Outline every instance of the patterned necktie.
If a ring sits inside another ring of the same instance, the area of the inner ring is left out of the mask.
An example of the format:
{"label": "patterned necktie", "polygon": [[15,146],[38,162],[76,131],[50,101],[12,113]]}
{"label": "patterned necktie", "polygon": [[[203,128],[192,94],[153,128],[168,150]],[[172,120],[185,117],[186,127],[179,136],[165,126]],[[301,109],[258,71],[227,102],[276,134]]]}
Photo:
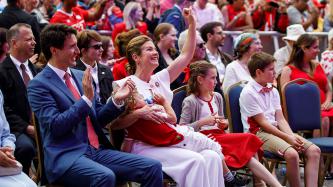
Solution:
{"label": "patterned necktie", "polygon": [[[91,145],[95,148],[98,149],[99,147],[99,143],[98,138],[93,127],[91,120],[89,116],[87,116],[86,119],[87,129],[88,133],[88,137],[90,144]],[[79,93],[71,82],[70,79],[70,74],[66,72],[64,76],[65,82],[65,83],[73,95],[76,100],[79,100],[81,97]]]}
{"label": "patterned necktie", "polygon": [[259,92],[264,94],[265,93],[270,93],[268,92],[272,91],[273,87],[272,86],[270,87],[263,87]]}
{"label": "patterned necktie", "polygon": [[21,64],[20,67],[22,71],[22,75],[23,79],[25,85],[27,86],[30,80],[31,80],[26,70],[26,66],[23,64]]}

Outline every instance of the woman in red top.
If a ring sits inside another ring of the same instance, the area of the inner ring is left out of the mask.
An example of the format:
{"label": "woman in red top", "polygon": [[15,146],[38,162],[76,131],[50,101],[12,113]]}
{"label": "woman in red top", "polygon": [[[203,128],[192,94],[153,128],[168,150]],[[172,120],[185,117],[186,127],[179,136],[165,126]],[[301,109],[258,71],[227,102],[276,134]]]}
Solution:
{"label": "woman in red top", "polygon": [[244,5],[244,0],[228,0],[229,4],[229,5],[224,6],[222,9],[222,13],[225,19],[225,30],[235,30],[239,31],[253,28],[253,23],[250,14],[246,9]]}
{"label": "woman in red top", "polygon": [[136,28],[137,29],[143,34],[147,34],[147,30],[148,28],[146,23],[144,22],[142,22],[144,11],[143,13],[142,8],[140,4],[136,2],[129,2],[125,7],[123,13],[123,15],[124,21],[120,23],[115,24],[112,33],[112,40],[115,41],[117,35],[123,32],[125,32]]}
{"label": "woman in red top", "polygon": [[[330,123],[332,123],[333,112],[332,95],[332,90],[330,86],[329,82],[324,71],[319,63],[316,59],[316,57],[320,51],[319,48],[319,42],[318,37],[306,34],[302,34],[299,38],[294,45],[291,53],[289,63],[288,61],[287,66],[283,68],[280,81],[282,86],[289,81],[300,78],[307,79],[316,82],[320,90],[321,105],[322,113],[322,122],[323,136],[329,136]],[[316,138],[320,136],[319,130],[313,134]]]}

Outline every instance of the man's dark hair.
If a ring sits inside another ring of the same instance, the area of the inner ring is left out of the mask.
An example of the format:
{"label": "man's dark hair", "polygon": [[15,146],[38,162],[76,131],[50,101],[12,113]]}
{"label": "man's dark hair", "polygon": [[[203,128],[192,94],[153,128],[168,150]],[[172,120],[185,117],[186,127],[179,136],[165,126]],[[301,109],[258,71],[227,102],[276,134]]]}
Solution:
{"label": "man's dark hair", "polygon": [[208,39],[207,34],[209,34],[207,33],[214,34],[214,28],[219,27],[219,26],[223,28],[222,23],[218,22],[211,22],[207,23],[200,28],[200,31],[202,39],[206,42],[208,41]]}
{"label": "man's dark hair", "polygon": [[254,78],[256,77],[256,70],[258,70],[258,69],[262,71],[271,64],[275,62],[276,61],[274,57],[271,55],[267,53],[263,52],[259,52],[252,55],[248,64],[248,67],[251,77]]}
{"label": "man's dark hair", "polygon": [[47,26],[46,26],[41,33],[41,38],[40,36],[41,43],[41,47],[42,51],[44,54],[47,61],[52,57],[51,50],[50,52],[50,47],[54,47],[60,49],[64,48],[64,43],[66,39],[66,37],[72,34],[76,36],[77,32],[75,29],[69,26],[62,24],[51,24]]}
{"label": "man's dark hair", "polygon": [[7,0],[7,5],[10,6],[16,6],[16,4],[18,0]]}

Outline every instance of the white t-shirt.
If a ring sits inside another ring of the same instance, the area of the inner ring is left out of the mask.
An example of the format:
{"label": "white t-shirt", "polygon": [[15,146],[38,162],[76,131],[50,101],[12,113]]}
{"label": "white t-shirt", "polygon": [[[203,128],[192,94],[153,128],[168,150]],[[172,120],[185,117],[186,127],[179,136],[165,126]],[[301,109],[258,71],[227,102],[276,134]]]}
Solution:
{"label": "white t-shirt", "polygon": [[197,22],[197,28],[200,28],[205,24],[209,22],[213,22],[214,21],[222,23],[223,26],[225,22],[223,16],[221,12],[216,5],[211,3],[207,3],[205,8],[203,9],[199,8],[197,4],[197,2],[195,2],[193,8]]}
{"label": "white t-shirt", "polygon": [[276,78],[281,74],[283,68],[287,63],[289,60],[291,52],[291,47],[290,49],[287,45],[279,49],[274,53],[274,57],[276,60],[275,66]]}
{"label": "white t-shirt", "polygon": [[228,88],[232,85],[241,81],[248,81],[252,80],[252,78],[247,68],[243,67],[239,62],[238,60],[234,60],[229,64],[227,65],[222,87],[224,92],[226,92]]}
{"label": "white t-shirt", "polygon": [[[249,132],[250,126],[249,122],[249,118],[250,118],[258,114],[263,113],[265,117],[273,126],[277,126],[277,122],[275,116],[276,110],[281,110],[280,99],[279,94],[276,88],[274,88],[269,92],[264,93],[260,93],[260,91],[263,87],[255,81],[251,80],[243,89],[240,95],[239,101],[240,107],[241,116],[244,130],[244,132]],[[273,85],[268,85],[271,86]]]}
{"label": "white t-shirt", "polygon": [[143,96],[145,100],[152,100],[154,92],[155,93],[157,93],[165,97],[165,98],[170,104],[172,101],[173,97],[173,93],[170,88],[170,78],[169,73],[167,69],[165,69],[151,76],[150,82],[146,82],[140,79],[136,76],[135,75],[131,75],[127,77],[117,81],[114,81],[113,84],[114,84],[121,87],[129,77],[130,78],[135,84],[139,94]]}

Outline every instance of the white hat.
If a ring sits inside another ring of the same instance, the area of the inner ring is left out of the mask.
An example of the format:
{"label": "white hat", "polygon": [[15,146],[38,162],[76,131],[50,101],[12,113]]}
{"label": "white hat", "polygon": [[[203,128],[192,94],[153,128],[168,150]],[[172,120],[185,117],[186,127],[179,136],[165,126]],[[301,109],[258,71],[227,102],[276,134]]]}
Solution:
{"label": "white hat", "polygon": [[300,24],[294,24],[287,27],[287,35],[281,39],[286,40],[296,41],[299,37],[301,35],[306,33],[302,25]]}
{"label": "white hat", "polygon": [[333,37],[333,29],[331,29],[328,33],[328,42],[329,40],[330,42]]}

